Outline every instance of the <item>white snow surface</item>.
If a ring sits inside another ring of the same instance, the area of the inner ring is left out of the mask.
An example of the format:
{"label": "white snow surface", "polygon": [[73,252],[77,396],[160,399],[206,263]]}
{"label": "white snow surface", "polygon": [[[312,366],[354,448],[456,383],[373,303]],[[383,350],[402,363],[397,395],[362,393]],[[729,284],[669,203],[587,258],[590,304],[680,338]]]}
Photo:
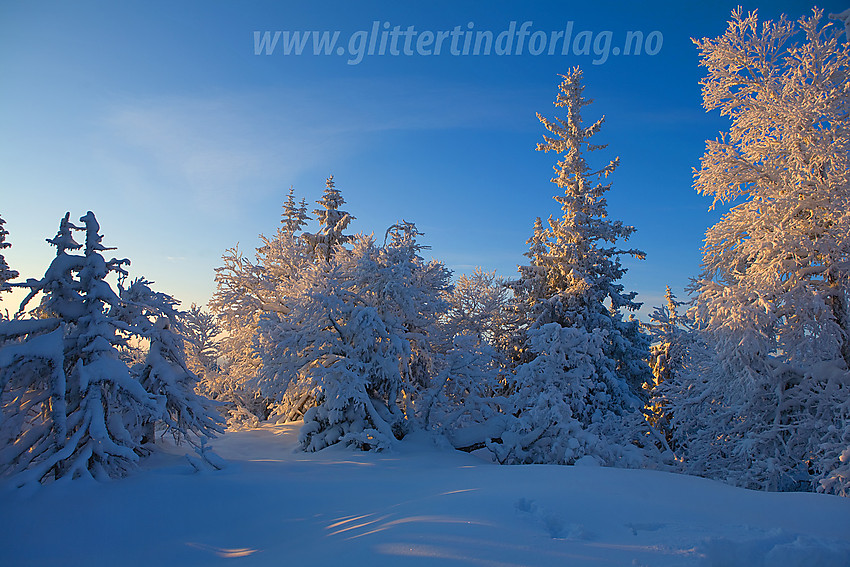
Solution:
{"label": "white snow surface", "polygon": [[413,434],[388,451],[373,454],[339,446],[308,454],[297,449],[298,423],[227,433],[212,446],[229,464],[223,471],[194,473],[181,448],[170,447],[145,462],[141,471],[117,482],[61,481],[27,492],[0,485],[0,566],[161,566],[370,565],[465,565],[511,567],[525,565],[615,566],[840,567],[850,566],[850,499],[810,493],[768,493],[743,490],[705,479],[660,472],[584,466],[532,465],[502,466],[451,449],[425,434]]}

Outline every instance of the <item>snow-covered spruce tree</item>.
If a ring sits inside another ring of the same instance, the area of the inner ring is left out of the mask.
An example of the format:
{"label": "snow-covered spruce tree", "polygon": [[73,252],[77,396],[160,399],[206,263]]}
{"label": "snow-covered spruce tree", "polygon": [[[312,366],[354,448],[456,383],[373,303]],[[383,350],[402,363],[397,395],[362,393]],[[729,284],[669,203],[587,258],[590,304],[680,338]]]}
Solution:
{"label": "snow-covered spruce tree", "polygon": [[[419,252],[430,247],[420,245],[417,239],[422,236],[413,223],[403,220],[387,229],[383,246],[377,249],[376,273],[366,278],[371,289],[369,301],[376,306],[383,317],[397,320],[404,331],[404,338],[410,344],[409,381],[415,386],[407,393],[414,394],[417,389],[427,387],[434,372],[435,354],[447,351],[449,339],[438,320],[442,319],[449,306],[448,294],[451,290],[451,273],[442,262],[434,260],[426,262]],[[408,415],[413,413],[412,409],[406,408]]]}
{"label": "snow-covered spruce tree", "polygon": [[374,244],[370,239],[356,240],[352,253],[312,272],[316,278],[311,290],[306,290],[301,303],[294,306],[295,321],[303,335],[302,339],[311,342],[306,351],[302,348],[299,354],[307,364],[302,377],[309,386],[316,405],[306,412],[299,439],[306,450],[318,450],[337,443],[350,444],[366,449],[383,449],[406,433],[405,415],[398,403],[405,380],[406,363],[411,355],[410,345],[403,338],[403,330],[395,321],[384,321],[375,307],[349,293],[351,279],[360,277],[360,272],[372,269]]}
{"label": "snow-covered spruce tree", "polygon": [[284,347],[282,353],[280,344],[288,344],[286,336],[299,333],[299,326],[289,314],[292,303],[304,293],[304,274],[311,272],[313,277],[321,279],[323,271],[334,263],[335,254],[348,254],[346,246],[354,237],[342,233],[354,217],[340,208],[345,202],[331,175],[326,182],[326,189],[322,199],[316,202],[323,207],[315,211],[321,226],[317,233],[299,232],[309,218],[306,213],[306,205],[303,199],[298,207],[294,207],[294,197],[285,203],[282,225],[274,239],[263,239],[264,245],[257,250],[258,266],[262,266],[263,283],[272,286],[266,306],[259,314],[253,346],[261,364],[256,384],[263,397],[271,402],[269,419],[284,420],[300,419],[308,409],[317,403],[313,389],[292,366],[288,350]]}
{"label": "snow-covered spruce tree", "polygon": [[268,290],[262,277],[261,267],[253,263],[242,254],[236,246],[226,251],[223,257],[224,266],[217,268],[215,277],[217,288],[209,304],[224,332],[220,347],[223,359],[222,372],[216,385],[205,384],[205,388],[215,392],[215,400],[230,404],[232,412],[228,425],[232,428],[239,422],[247,421],[255,425],[259,417],[265,417],[268,405],[258,394],[257,380],[262,364],[255,347],[258,326],[264,302],[268,300]]}
{"label": "snow-covered spruce tree", "polygon": [[57,246],[57,256],[41,280],[27,280],[31,291],[22,305],[22,310],[37,292],[43,293],[41,304],[36,310],[39,322],[28,325],[42,328],[21,335],[21,341],[0,350],[4,390],[11,385],[27,393],[26,399],[7,397],[4,402],[3,436],[1,465],[5,474],[20,474],[18,483],[39,482],[49,478],[92,476],[100,478],[123,476],[138,461],[143,425],[158,415],[158,401],[132,377],[128,368],[120,359],[117,347],[123,342],[115,322],[108,317],[107,309],[121,302],[104,278],[111,273],[126,274],[122,267],[126,260],[105,261],[100,252],[107,250],[101,243],[98,222],[90,212],[80,219],[86,230],[85,256],[71,255],[66,252],[81,247],[73,239],[71,230],[80,230],[65,217],[55,238],[48,241]]}
{"label": "snow-covered spruce tree", "polygon": [[114,310],[117,317],[124,322],[137,339],[146,339],[148,346],[144,361],[131,369],[132,373],[147,391],[156,396],[160,404],[160,410],[156,419],[145,424],[143,441],[147,442],[155,440],[155,429],[158,425],[178,443],[188,441],[193,447],[200,448],[207,439],[223,432],[221,421],[209,401],[195,392],[198,381],[197,375],[188,368],[184,346],[186,333],[183,323],[183,314],[177,310],[178,301],[168,294],[152,290],[145,278],[137,278],[126,288],[120,288],[121,308]]}
{"label": "snow-covered spruce tree", "polygon": [[295,234],[300,231],[307,225],[307,221],[312,219],[307,214],[307,209],[306,200],[302,199],[300,203],[296,205],[294,193],[294,188],[291,187],[283,206],[284,211],[282,215],[281,222],[285,231],[290,234]]}
{"label": "snow-covered spruce tree", "polygon": [[570,464],[589,454],[606,465],[639,465],[643,455],[637,445],[655,446],[647,442],[647,427],[641,410],[644,403],[642,385],[652,378],[647,363],[648,341],[633,318],[624,321],[622,311],[639,309],[634,292],[625,292],[619,281],[627,270],[621,265],[621,256],[645,257],[643,251],[617,248],[616,241],[628,239],[635,229],[608,218],[605,194],[612,185],[604,180],[617,168],[618,158],[596,171],[585,162],[585,154],[604,148],[589,141],[601,129],[603,118],[586,127],[580,113],[591,102],[583,97],[582,72],[577,68],[564,75],[555,105],[566,110],[566,117],[552,121],[537,115],[549,133],[536,149],[561,154],[552,182],[564,191],[553,198],[562,206],[562,218],[550,218],[547,229],[538,220],[530,245],[531,266],[520,267],[521,278],[512,284],[521,309],[529,315],[521,328],[523,340],[517,347],[519,364],[510,384],[516,419],[499,443],[489,444],[500,461],[516,463],[548,462]]}
{"label": "snow-covered spruce tree", "polygon": [[186,343],[187,367],[199,377],[198,389],[208,397],[215,398],[217,393],[215,389],[220,381],[219,374],[221,370],[219,365],[220,349],[220,337],[222,330],[214,314],[193,303],[188,310],[180,314],[181,327]]}
{"label": "snow-covered spruce tree", "polygon": [[[12,289],[8,282],[18,277],[20,273],[10,268],[2,254],[0,254],[0,292],[9,291]],[[1,250],[11,247],[10,243],[6,242],[6,238],[9,233],[5,228],[4,225],[6,221],[0,216],[0,250]],[[0,317],[4,317],[1,313]]]}
{"label": "snow-covered spruce tree", "polygon": [[[46,242],[57,246],[57,255],[41,280],[30,279],[25,283],[30,289],[13,321],[0,321],[0,409],[0,474],[11,475],[24,472],[33,467],[41,467],[41,472],[36,481],[52,472],[54,477],[62,476],[66,467],[54,467],[62,459],[55,455],[66,446],[68,430],[66,404],[65,321],[77,319],[83,312],[83,298],[79,283],[75,278],[85,259],[66,252],[82,248],[71,235],[74,229],[68,212],[61,221],[57,235]],[[21,319],[24,308],[41,291],[45,291],[41,303],[29,319]]]}
{"label": "snow-covered spruce tree", "polygon": [[[848,316],[848,273],[850,221],[850,44],[838,40],[840,29],[820,23],[821,11],[792,23],[784,18],[759,24],[755,12],[744,16],[739,8],[721,37],[696,41],[707,76],[702,80],[704,107],[730,117],[731,128],[709,143],[695,177],[695,188],[718,203],[737,203],[706,233],[702,273],[693,285],[693,315],[706,342],[715,348],[715,368],[710,381],[702,377],[680,383],[670,402],[678,435],[687,440],[686,460],[691,472],[721,478],[739,485],[768,490],[816,489],[847,493],[848,484],[829,481],[850,442],[850,320]],[[689,406],[687,398],[695,396],[711,400],[711,411]],[[697,430],[676,425],[679,420],[690,420]],[[718,456],[711,468],[706,470],[707,454]]]}
{"label": "snow-covered spruce tree", "polygon": [[[317,390],[318,407],[306,416],[302,439],[305,448],[312,449],[339,442],[367,448],[384,448],[418,424],[420,404],[434,370],[434,357],[443,338],[437,320],[447,307],[445,295],[449,288],[450,272],[438,261],[425,262],[419,254],[421,248],[416,239],[420,234],[411,223],[402,222],[388,230],[389,242],[378,248],[370,238],[359,238],[350,255],[340,262],[341,277],[335,281],[343,284],[342,302],[326,306],[334,334],[334,349],[346,354],[326,369],[310,373]],[[337,436],[336,428],[342,428],[346,434]],[[336,390],[343,384],[348,390]],[[345,418],[338,417],[344,408]],[[351,368],[352,375],[345,374]]]}
{"label": "snow-covered spruce tree", "polygon": [[668,285],[664,295],[666,302],[665,306],[656,307],[650,317],[649,331],[653,341],[650,351],[650,365],[654,378],[652,382],[645,385],[646,388],[651,388],[670,378],[673,368],[677,365],[675,360],[682,357],[671,352],[676,342],[676,338],[683,318],[678,312],[683,303],[678,301]]}
{"label": "snow-covered spruce tree", "polygon": [[648,422],[665,436],[668,446],[674,446],[670,411],[664,393],[659,388],[662,383],[670,381],[676,373],[683,372],[686,359],[691,355],[689,351],[695,342],[693,329],[686,318],[678,312],[682,304],[667,285],[665,292],[666,305],[656,307],[650,317],[650,322],[647,326],[652,340],[649,361],[652,373],[652,380],[643,386],[647,391],[649,399],[646,409]]}
{"label": "snow-covered spruce tree", "polygon": [[[136,321],[128,321],[126,315],[132,311],[105,279],[116,273],[121,281],[128,274],[123,267],[128,260],[105,260],[100,253],[108,249],[101,244],[100,227],[93,213],[89,212],[80,219],[86,234],[84,255],[68,253],[82,247],[73,239],[73,231],[82,229],[70,223],[70,213],[61,222],[57,236],[47,241],[57,247],[57,255],[41,280],[29,279],[24,285],[30,289],[16,320],[0,323],[0,336],[10,340],[0,350],[0,399],[3,403],[0,424],[0,473],[15,476],[18,484],[36,483],[52,479],[92,476],[98,479],[125,475],[150,448],[142,444],[145,432],[153,422],[170,420],[168,400],[174,393],[148,392],[122,358],[120,350],[130,337],[144,338],[145,334]],[[39,292],[42,302],[25,317],[22,311]],[[194,400],[192,393],[183,398]]]}
{"label": "snow-covered spruce tree", "polygon": [[527,338],[526,334],[535,319],[534,307],[546,296],[547,276],[547,269],[545,265],[545,256],[548,252],[547,244],[548,240],[548,235],[541,218],[537,217],[534,223],[532,236],[525,242],[529,245],[529,250],[523,255],[530,260],[528,264],[517,266],[520,276],[517,280],[505,282],[512,291],[513,295],[510,305],[515,315],[515,324],[512,328],[508,340],[508,351],[514,366],[530,361],[534,355],[526,349]]}

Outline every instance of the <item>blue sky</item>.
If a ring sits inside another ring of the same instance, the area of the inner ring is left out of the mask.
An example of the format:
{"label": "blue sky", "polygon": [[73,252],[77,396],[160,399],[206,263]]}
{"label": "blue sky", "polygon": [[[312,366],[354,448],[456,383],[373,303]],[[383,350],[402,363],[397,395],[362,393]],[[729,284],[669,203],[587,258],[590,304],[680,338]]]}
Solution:
{"label": "blue sky", "polygon": [[[131,275],[143,275],[185,303],[206,303],[214,289],[214,271],[224,250],[238,243],[247,252],[257,245],[257,233],[274,233],[289,186],[312,204],[321,196],[326,176],[333,174],[355,218],[352,231],[380,234],[399,218],[416,222],[433,254],[459,275],[479,266],[513,278],[535,217],[559,213],[550,179],[556,156],[533,151],[544,131],[534,113],[553,117],[559,74],[578,64],[584,69],[587,96],[596,101],[583,112],[588,121],[605,114],[607,123],[596,139],[610,147],[590,157],[591,165],[621,157],[608,198],[610,215],[638,228],[628,245],[648,252],[646,261],[632,262],[624,283],[649,307],[659,304],[667,283],[681,296],[689,278],[698,272],[703,231],[720,217],[690,186],[706,141],[726,126],[726,120],[701,108],[698,55],[689,38],[721,35],[735,2],[414,2],[6,2],[0,4],[0,206],[13,247],[4,251],[8,263],[26,277],[41,277],[55,251],[43,240],[53,236],[66,210],[78,219],[89,209],[97,213],[107,245],[119,247],[115,255],[132,259]],[[656,54],[608,56],[554,53],[502,55],[452,55],[447,42],[440,55],[372,55],[352,66],[352,55],[255,54],[254,31],[340,31],[339,46],[345,48],[354,34],[369,31],[375,21],[422,33],[454,30],[500,32],[528,21],[530,32],[564,30],[571,21],[574,35],[589,30],[593,41],[611,31],[611,47],[623,44],[627,31],[656,32],[664,40]],[[761,18],[810,14],[812,2],[741,2],[745,10],[758,8]],[[847,1],[818,4],[828,13],[848,8]]]}

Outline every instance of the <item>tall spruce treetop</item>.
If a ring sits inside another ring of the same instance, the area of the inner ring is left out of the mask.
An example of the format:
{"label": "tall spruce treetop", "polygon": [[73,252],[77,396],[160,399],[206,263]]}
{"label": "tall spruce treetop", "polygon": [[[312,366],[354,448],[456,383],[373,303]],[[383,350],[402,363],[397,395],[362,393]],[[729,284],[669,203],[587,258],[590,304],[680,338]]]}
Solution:
{"label": "tall spruce treetop", "polygon": [[68,250],[78,250],[83,246],[76,242],[73,237],[73,230],[84,230],[70,222],[70,212],[67,212],[65,216],[60,221],[60,226],[56,235],[51,239],[46,239],[47,242],[57,247],[57,256],[61,255]]}
{"label": "tall spruce treetop", "polygon": [[79,272],[84,264],[84,258],[78,255],[68,254],[69,250],[77,250],[83,247],[73,237],[73,230],[84,230],[70,222],[70,211],[61,220],[56,236],[45,241],[57,248],[56,256],[42,279],[29,281],[24,285],[31,290],[21,303],[18,313],[22,313],[31,300],[40,293],[44,294],[36,313],[43,317],[58,316],[67,320],[75,320],[83,314],[83,291],[80,283],[75,277],[75,272]]}
{"label": "tall spruce treetop", "polygon": [[[604,180],[619,166],[619,158],[614,159],[601,169],[593,170],[585,160],[585,154],[607,147],[590,143],[590,138],[600,131],[604,116],[589,126],[583,126],[581,110],[593,101],[583,97],[582,72],[577,68],[564,76],[555,105],[566,109],[566,119],[556,118],[553,122],[538,114],[538,118],[552,136],[543,135],[545,142],[537,144],[537,151],[560,153],[562,157],[554,168],[556,175],[551,181],[565,192],[554,197],[564,213],[560,219],[549,219],[549,228],[546,233],[549,252],[541,258],[543,263],[551,268],[547,270],[549,291],[561,294],[568,292],[590,305],[597,305],[609,298],[615,311],[624,307],[630,310],[637,310],[641,304],[634,301],[636,292],[624,293],[623,285],[616,283],[626,272],[619,260],[623,254],[643,259],[646,253],[635,249],[625,250],[612,246],[618,239],[627,240],[636,228],[608,219],[607,202],[603,195],[611,188],[611,183]],[[553,313],[553,320],[568,313]]]}
{"label": "tall spruce treetop", "polygon": [[300,204],[296,204],[294,194],[294,188],[291,186],[286,200],[283,205],[284,212],[282,214],[281,222],[285,231],[290,234],[294,234],[303,228],[311,218],[307,214],[306,200],[302,199]]}
{"label": "tall spruce treetop", "polygon": [[316,202],[323,207],[313,211],[322,226],[318,233],[304,235],[308,242],[312,245],[318,256],[328,261],[334,254],[336,247],[351,240],[352,236],[342,234],[355,217],[339,208],[346,203],[339,190],[335,188],[335,184],[332,175],[326,181],[326,189],[322,199]]}

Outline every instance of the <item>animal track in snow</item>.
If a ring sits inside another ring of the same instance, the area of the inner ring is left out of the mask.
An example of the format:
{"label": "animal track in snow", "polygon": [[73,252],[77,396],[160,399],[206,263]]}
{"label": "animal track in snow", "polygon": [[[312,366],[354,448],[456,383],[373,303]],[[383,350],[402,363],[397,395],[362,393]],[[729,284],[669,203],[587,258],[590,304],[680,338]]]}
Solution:
{"label": "animal track in snow", "polygon": [[562,516],[556,512],[540,506],[533,499],[520,498],[515,504],[517,511],[523,514],[527,514],[536,522],[542,524],[549,536],[553,539],[578,540],[588,540],[592,538],[583,525],[579,524],[566,522]]}
{"label": "animal track in snow", "polygon": [[624,525],[632,530],[633,535],[637,536],[639,531],[657,531],[668,526],[664,523],[660,523],[644,522],[642,523],[628,523]]}

